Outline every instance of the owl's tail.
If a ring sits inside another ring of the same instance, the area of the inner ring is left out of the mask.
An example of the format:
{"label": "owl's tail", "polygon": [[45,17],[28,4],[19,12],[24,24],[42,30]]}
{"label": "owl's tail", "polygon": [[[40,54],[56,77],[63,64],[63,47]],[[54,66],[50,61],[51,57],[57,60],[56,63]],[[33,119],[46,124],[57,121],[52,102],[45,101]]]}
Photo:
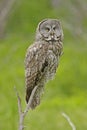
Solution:
{"label": "owl's tail", "polygon": [[28,103],[30,96],[32,92],[33,88],[27,88],[26,91],[26,102]]}
{"label": "owl's tail", "polygon": [[[35,109],[36,106],[40,104],[40,102],[41,90],[43,89],[38,87],[35,93],[30,106],[31,109]],[[31,88],[27,88],[26,93],[26,102],[28,103],[29,100],[32,92],[34,90]]]}

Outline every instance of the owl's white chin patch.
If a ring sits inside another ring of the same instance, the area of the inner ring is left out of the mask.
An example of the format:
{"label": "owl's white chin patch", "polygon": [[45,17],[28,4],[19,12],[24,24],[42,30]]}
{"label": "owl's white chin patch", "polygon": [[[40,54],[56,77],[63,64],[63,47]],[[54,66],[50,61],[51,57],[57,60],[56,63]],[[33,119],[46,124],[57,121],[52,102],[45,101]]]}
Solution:
{"label": "owl's white chin patch", "polygon": [[47,41],[58,41],[59,39],[59,38],[52,36],[44,39]]}
{"label": "owl's white chin patch", "polygon": [[46,41],[50,41],[52,39],[49,37],[44,39],[46,39]]}

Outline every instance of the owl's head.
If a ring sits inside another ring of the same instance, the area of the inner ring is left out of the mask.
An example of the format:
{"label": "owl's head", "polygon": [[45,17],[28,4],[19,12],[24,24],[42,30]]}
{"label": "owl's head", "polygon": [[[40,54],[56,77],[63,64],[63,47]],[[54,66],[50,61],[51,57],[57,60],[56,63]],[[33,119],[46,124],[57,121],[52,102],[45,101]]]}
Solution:
{"label": "owl's head", "polygon": [[38,39],[44,39],[46,41],[60,41],[58,40],[62,41],[63,37],[63,32],[60,21],[56,19],[46,19],[42,21],[38,24],[36,36],[36,39],[40,40]]}

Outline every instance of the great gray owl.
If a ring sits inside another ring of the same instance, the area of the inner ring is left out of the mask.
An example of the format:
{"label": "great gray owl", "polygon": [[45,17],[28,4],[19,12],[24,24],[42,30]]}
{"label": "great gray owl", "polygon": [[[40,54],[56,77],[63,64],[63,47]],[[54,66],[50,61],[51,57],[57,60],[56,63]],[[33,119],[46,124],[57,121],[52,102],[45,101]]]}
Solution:
{"label": "great gray owl", "polygon": [[34,96],[30,107],[33,109],[38,105],[40,104],[40,98],[43,91],[44,86],[47,81],[53,78],[55,74],[59,63],[59,59],[63,51],[63,46],[62,42],[63,38],[63,31],[60,23],[59,20],[55,19],[46,19],[42,21],[38,24],[38,26],[36,32],[36,36],[35,41],[28,49],[26,54],[25,63],[25,69],[26,87],[26,102],[28,103],[31,93],[35,86],[38,86]]}

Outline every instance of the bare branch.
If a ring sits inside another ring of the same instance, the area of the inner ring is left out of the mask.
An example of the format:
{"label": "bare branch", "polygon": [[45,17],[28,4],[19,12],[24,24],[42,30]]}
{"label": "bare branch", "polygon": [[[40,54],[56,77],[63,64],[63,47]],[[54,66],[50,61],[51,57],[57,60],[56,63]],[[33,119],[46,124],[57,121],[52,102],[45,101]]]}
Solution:
{"label": "bare branch", "polygon": [[18,92],[16,87],[14,85],[14,87],[18,101],[18,104],[19,114],[20,116],[22,112],[21,99]]}
{"label": "bare branch", "polygon": [[63,117],[67,120],[72,129],[72,130],[76,130],[76,127],[75,126],[70,119],[69,116],[64,113],[62,113]]}
{"label": "bare branch", "polygon": [[23,113],[22,110],[21,99],[17,90],[16,87],[14,87],[18,101],[18,105],[19,113],[19,130],[23,130],[24,128],[24,119],[30,108],[31,103],[33,99],[33,98],[38,86],[36,86],[33,90],[30,97],[28,104],[27,104],[25,109]]}

